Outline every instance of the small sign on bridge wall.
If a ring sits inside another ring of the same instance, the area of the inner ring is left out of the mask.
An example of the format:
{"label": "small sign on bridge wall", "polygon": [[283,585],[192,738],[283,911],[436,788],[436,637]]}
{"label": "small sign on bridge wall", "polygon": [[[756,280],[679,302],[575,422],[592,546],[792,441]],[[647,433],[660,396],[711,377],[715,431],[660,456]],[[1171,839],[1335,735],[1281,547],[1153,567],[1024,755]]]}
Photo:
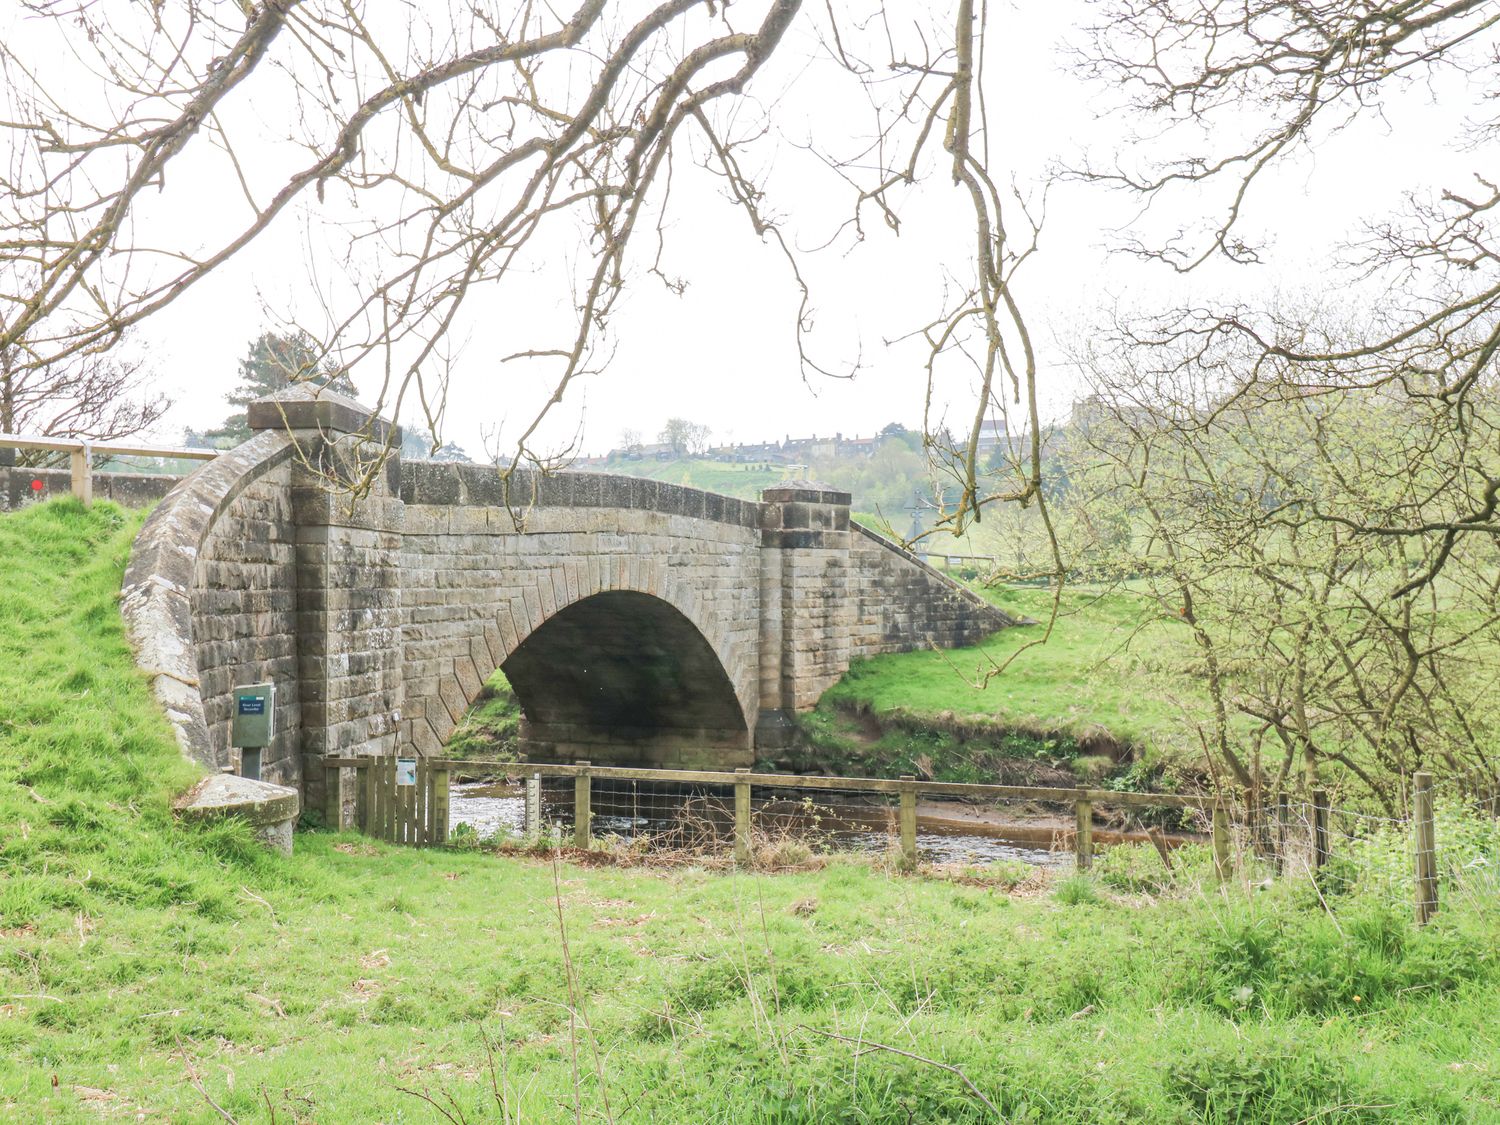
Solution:
{"label": "small sign on bridge wall", "polygon": [[397,757],[396,762],[396,786],[414,786],[416,782],[416,775],[417,759],[413,757]]}

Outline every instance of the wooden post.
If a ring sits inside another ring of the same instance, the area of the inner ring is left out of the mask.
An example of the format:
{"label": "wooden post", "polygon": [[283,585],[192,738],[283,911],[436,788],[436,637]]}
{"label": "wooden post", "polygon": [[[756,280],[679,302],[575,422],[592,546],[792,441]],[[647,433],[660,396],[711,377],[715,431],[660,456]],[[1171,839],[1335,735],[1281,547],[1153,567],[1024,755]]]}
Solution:
{"label": "wooden post", "polygon": [[385,766],[386,758],[382,755],[374,758],[371,762],[373,807],[372,826],[369,834],[376,839],[384,840],[386,831],[386,816],[387,806]]}
{"label": "wooden post", "polygon": [[429,825],[430,809],[430,788],[432,784],[432,772],[425,757],[419,756],[417,762],[415,805],[415,833],[414,842],[420,846],[427,846],[431,841],[431,833]]}
{"label": "wooden post", "polygon": [[1277,806],[1276,845],[1275,868],[1278,875],[1284,875],[1286,866],[1286,848],[1288,821],[1288,797],[1284,790],[1278,795]]}
{"label": "wooden post", "polygon": [[1083,798],[1075,802],[1075,866],[1077,870],[1084,871],[1091,868],[1093,851],[1092,846],[1092,802]]}
{"label": "wooden post", "polygon": [[900,845],[903,862],[909,869],[915,869],[917,858],[916,836],[917,832],[916,797],[917,793],[914,775],[902,775],[900,779],[902,785],[899,796],[900,802]]}
{"label": "wooden post", "polygon": [[1431,787],[1433,775],[1424,771],[1414,774],[1413,809],[1414,862],[1415,884],[1415,919],[1418,925],[1424,925],[1438,909],[1438,889],[1435,836]]}
{"label": "wooden post", "polygon": [[420,761],[420,757],[414,768],[412,785],[404,786],[405,842],[410,845],[420,844],[420,826],[422,780]]}
{"label": "wooden post", "polygon": [[450,770],[444,767],[435,770],[433,790],[434,809],[433,820],[433,843],[444,844],[448,841],[449,833],[450,799]]}
{"label": "wooden post", "polygon": [[356,814],[355,827],[361,832],[367,835],[371,834],[374,812],[374,778],[371,759],[366,758],[364,765],[357,770]]}
{"label": "wooden post", "polygon": [[396,792],[396,754],[386,754],[380,762],[386,769],[386,783],[380,788],[386,790],[386,843],[396,843],[396,828],[401,822],[401,793]]}
{"label": "wooden post", "polygon": [[343,794],[342,789],[343,769],[336,767],[324,767],[324,782],[325,794],[324,813],[325,825],[332,831],[341,831],[343,827]]}
{"label": "wooden post", "polygon": [[533,773],[525,782],[524,838],[527,844],[534,845],[539,842],[541,835],[541,774]]}
{"label": "wooden post", "polygon": [[1327,862],[1329,855],[1329,804],[1327,792],[1321,789],[1313,790],[1313,861],[1315,870],[1321,869]]}
{"label": "wooden post", "polygon": [[83,442],[81,448],[70,451],[70,462],[72,494],[86,506],[90,505],[92,501],[91,449],[89,442]]}
{"label": "wooden post", "polygon": [[742,866],[748,866],[751,859],[751,788],[748,768],[736,768],[736,779],[734,787],[735,813],[735,862]]}
{"label": "wooden post", "polygon": [[575,777],[575,820],[574,843],[576,848],[587,849],[590,843],[591,799],[591,779],[587,769],[591,762],[581,759],[577,764],[584,769]]}
{"label": "wooden post", "polygon": [[1225,882],[1229,879],[1231,871],[1229,831],[1227,810],[1222,800],[1217,800],[1214,805],[1212,815],[1212,839],[1216,880],[1221,883]]}

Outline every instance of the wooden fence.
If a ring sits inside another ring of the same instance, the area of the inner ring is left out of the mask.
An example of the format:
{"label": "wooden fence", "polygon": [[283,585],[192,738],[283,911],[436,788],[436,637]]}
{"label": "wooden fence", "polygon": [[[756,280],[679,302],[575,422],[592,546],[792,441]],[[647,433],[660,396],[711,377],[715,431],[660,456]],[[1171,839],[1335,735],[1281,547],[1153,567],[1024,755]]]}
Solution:
{"label": "wooden fence", "polygon": [[70,456],[72,494],[87,506],[92,502],[93,494],[92,460],[94,456],[131,456],[196,460],[212,460],[219,456],[220,450],[193,449],[113,442],[96,443],[82,439],[0,433],[0,447],[36,451],[67,452]]}
{"label": "wooden fence", "polygon": [[[732,787],[735,799],[735,847],[737,859],[748,859],[751,788],[805,791],[833,790],[869,794],[895,794],[899,802],[899,842],[904,858],[913,863],[916,857],[916,801],[925,795],[991,800],[1025,801],[1072,805],[1075,813],[1074,851],[1078,866],[1086,870],[1092,863],[1095,802],[1138,808],[1199,809],[1211,814],[1214,850],[1221,879],[1229,872],[1228,812],[1213,799],[1173,794],[1124,792],[1081,788],[1042,787],[920,781],[910,776],[893,779],[812,776],[736,771],[703,771],[565,764],[417,758],[414,784],[399,785],[393,758],[326,758],[328,824],[355,828],[378,838],[416,844],[443,843],[447,840],[449,779],[452,771],[574,778],[574,845],[583,848],[590,846],[592,783],[595,779],[651,783]],[[344,812],[350,804],[337,780],[338,770],[356,770],[352,824]]]}
{"label": "wooden fence", "polygon": [[[917,799],[930,796],[1071,805],[1074,811],[1073,850],[1078,870],[1092,866],[1096,802],[1124,808],[1193,809],[1207,815],[1216,878],[1227,882],[1233,870],[1229,810],[1223,799],[1177,794],[1125,792],[1085,788],[1045,787],[920,781],[910,776],[893,779],[811,776],[748,771],[701,771],[567,764],[388,757],[325,758],[326,823],[336,828],[354,828],[378,839],[420,846],[447,843],[450,820],[449,794],[451,773],[523,775],[539,784],[540,777],[573,778],[573,846],[590,848],[594,780],[727,788],[733,791],[734,851],[738,863],[751,861],[752,789],[894,795],[897,799],[895,829],[903,862],[916,865]],[[1430,773],[1414,775],[1412,820],[1414,905],[1417,922],[1425,923],[1438,907],[1438,878]],[[1331,851],[1329,796],[1322,790],[1312,793],[1305,835],[1308,843],[1307,861],[1314,873],[1329,862]],[[1284,803],[1277,818],[1274,846],[1277,868],[1283,870],[1291,827]],[[535,833],[539,804],[535,790],[529,785],[526,806],[529,833]],[[344,770],[352,773],[352,789],[345,781]]]}
{"label": "wooden fence", "polygon": [[[377,839],[417,846],[441,844],[448,840],[450,774],[446,763],[420,757],[365,756],[325,759],[325,823],[338,829],[353,828]],[[341,776],[346,769],[353,774],[352,791],[343,784]]]}

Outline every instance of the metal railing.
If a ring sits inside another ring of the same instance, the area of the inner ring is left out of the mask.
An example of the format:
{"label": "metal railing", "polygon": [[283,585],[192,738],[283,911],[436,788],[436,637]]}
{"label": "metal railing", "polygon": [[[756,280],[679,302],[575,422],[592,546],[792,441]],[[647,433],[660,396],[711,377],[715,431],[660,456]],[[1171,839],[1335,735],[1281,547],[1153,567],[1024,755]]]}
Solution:
{"label": "metal railing", "polygon": [[92,460],[94,456],[131,456],[199,460],[213,460],[221,451],[205,449],[191,449],[112,442],[95,442],[83,439],[0,433],[0,448],[6,448],[69,453],[72,494],[86,505],[92,503],[93,491]]}

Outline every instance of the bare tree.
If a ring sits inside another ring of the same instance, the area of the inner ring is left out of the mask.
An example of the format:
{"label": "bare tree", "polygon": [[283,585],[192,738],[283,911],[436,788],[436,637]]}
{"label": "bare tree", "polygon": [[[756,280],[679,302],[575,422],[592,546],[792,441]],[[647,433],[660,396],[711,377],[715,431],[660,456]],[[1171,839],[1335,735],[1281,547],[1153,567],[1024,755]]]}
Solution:
{"label": "bare tree", "polygon": [[[154,316],[300,210],[322,234],[336,235],[345,275],[325,287],[329,316],[322,347],[338,369],[379,377],[378,407],[405,418],[414,405],[436,433],[446,399],[446,370],[475,302],[556,262],[559,242],[575,241],[570,324],[518,347],[506,360],[546,370],[553,390],[542,412],[519,427],[508,464],[549,463],[536,438],[543,416],[581,376],[608,362],[608,323],[633,276],[655,274],[675,289],[660,256],[675,183],[706,172],[755,233],[783,258],[798,305],[791,328],[806,373],[850,374],[811,355],[812,297],[763,173],[780,132],[775,110],[797,72],[811,64],[834,67],[871,112],[873,129],[852,129],[846,117],[811,122],[809,147],[849,186],[852,220],[836,237],[862,239],[869,216],[898,232],[901,209],[940,165],[972,217],[971,247],[946,265],[954,282],[948,302],[928,317],[929,381],[946,365],[980,372],[982,403],[956,443],[934,439],[932,454],[958,482],[957,528],[994,498],[975,467],[975,433],[1002,399],[1035,417],[1035,359],[1012,282],[1034,246],[1035,226],[990,160],[982,81],[987,9],[959,0],[954,9],[895,22],[877,1],[862,11],[779,0],[729,7],[707,0],[667,0],[639,9],[608,0],[583,0],[570,12],[478,0],[392,10],[344,0],[130,6],[35,1],[33,33],[77,56],[106,94],[97,101],[14,43],[1,45],[8,169],[0,189],[0,241],[37,267],[33,278],[0,277],[0,348],[26,339],[33,366],[109,345],[128,327]],[[218,163],[233,186],[213,229],[140,231],[179,168],[194,161]],[[252,138],[243,109],[252,102],[288,141],[277,146]],[[1037,500],[1035,458],[1000,496]],[[375,477],[371,462],[341,484],[360,491]],[[1026,235],[1008,233],[1012,210]]]}
{"label": "bare tree", "polygon": [[[1455,540],[1441,522],[1413,534],[1372,536],[1365,530],[1431,504],[1436,494],[1462,488],[1465,440],[1441,410],[1381,386],[1353,388],[1322,380],[1316,364],[1298,368],[1283,379],[1257,379],[1251,354],[1211,372],[1200,366],[1143,363],[1161,355],[1123,342],[1113,351],[1099,345],[1080,358],[1096,387],[1086,419],[1070,429],[1062,453],[1071,485],[1065,507],[1087,516],[1068,543],[1070,557],[1094,563],[1094,578],[1112,575],[1164,620],[1190,633],[1197,655],[1193,670],[1207,700],[1202,743],[1211,767],[1257,811],[1279,792],[1343,779],[1396,810],[1404,796],[1402,779],[1425,767],[1495,779],[1498,767],[1484,734],[1495,722],[1495,674],[1487,655],[1500,640],[1500,545],[1493,536]],[[1492,391],[1474,390],[1472,423],[1490,447],[1500,438],[1500,404]]]}
{"label": "bare tree", "polygon": [[[1078,58],[1085,74],[1123,92],[1125,109],[1141,124],[1127,162],[1113,169],[1086,163],[1077,175],[1129,191],[1170,216],[1169,233],[1156,239],[1128,233],[1122,249],[1188,273],[1216,260],[1244,264],[1260,261],[1261,250],[1247,233],[1259,185],[1289,159],[1362,119],[1382,120],[1385,103],[1398,92],[1459,75],[1471,88],[1492,91],[1500,77],[1500,7],[1482,0],[1320,0],[1311,4],[1281,0],[1100,0],[1090,43]],[[1287,486],[1288,519],[1339,521],[1366,538],[1422,538],[1440,530],[1441,548],[1411,582],[1428,582],[1446,564],[1459,538],[1500,533],[1500,458],[1475,398],[1482,387],[1495,388],[1500,347],[1500,246],[1494,220],[1500,205],[1500,169],[1480,169],[1469,182],[1409,200],[1403,215],[1364,215],[1347,253],[1347,279],[1369,297],[1366,313],[1357,318],[1289,316],[1275,307],[1190,305],[1138,318],[1121,335],[1181,375],[1237,368],[1242,392],[1276,383],[1286,395],[1378,387],[1408,400],[1429,423],[1420,441],[1449,442],[1453,459],[1431,488],[1370,519],[1354,520]],[[1457,130],[1481,166],[1492,163],[1500,125],[1493,97]],[[1424,451],[1402,447],[1392,460]]]}
{"label": "bare tree", "polygon": [[658,441],[669,446],[676,456],[701,455],[706,448],[712,432],[706,425],[681,418],[674,417],[668,419],[658,437]]}
{"label": "bare tree", "polygon": [[[41,367],[27,362],[22,347],[0,348],[0,433],[15,433],[105,441],[134,434],[151,426],[169,407],[168,399],[150,391],[143,361],[120,354],[77,353]],[[21,451],[22,464],[42,464],[53,454]]]}

